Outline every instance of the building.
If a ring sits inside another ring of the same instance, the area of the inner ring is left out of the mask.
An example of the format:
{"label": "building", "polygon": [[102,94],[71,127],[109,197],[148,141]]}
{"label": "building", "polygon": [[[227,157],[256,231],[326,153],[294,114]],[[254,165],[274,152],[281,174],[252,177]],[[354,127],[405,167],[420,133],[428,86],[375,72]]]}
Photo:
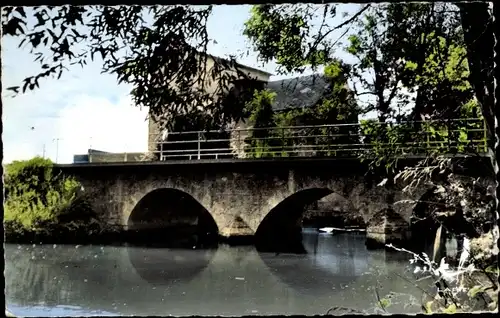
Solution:
{"label": "building", "polygon": [[[258,69],[240,64],[237,64],[235,69],[229,69],[226,71],[236,75],[237,71],[244,73],[249,79],[240,79],[235,81],[228,89],[228,96],[237,99],[237,98],[243,90],[247,90],[250,86],[254,87],[263,87],[268,82],[270,77],[272,74]],[[158,150],[158,143],[164,138],[164,133],[156,119],[150,116],[149,121],[148,151],[153,152]],[[210,55],[207,57],[207,69],[209,72],[215,67],[215,63],[224,59]],[[212,93],[217,89],[217,83],[211,80],[206,80],[209,82],[207,86],[208,87],[207,92]]]}
{"label": "building", "polygon": [[93,149],[89,149],[87,154],[76,154],[73,159],[73,163],[87,163],[110,162],[129,162],[146,161],[146,154],[141,152],[141,153],[134,152],[128,153],[127,152],[121,153],[116,153],[101,151]]}

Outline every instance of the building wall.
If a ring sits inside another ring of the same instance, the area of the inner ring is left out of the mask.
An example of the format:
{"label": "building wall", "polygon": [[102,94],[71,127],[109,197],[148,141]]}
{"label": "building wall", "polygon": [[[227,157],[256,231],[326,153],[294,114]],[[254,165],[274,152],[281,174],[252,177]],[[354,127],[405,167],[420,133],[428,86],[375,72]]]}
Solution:
{"label": "building wall", "polygon": [[[156,143],[161,137],[162,131],[159,124],[150,116],[148,123],[149,128],[148,131],[148,151],[156,151]],[[240,64],[239,69],[244,72],[250,77],[263,82],[268,82],[271,74],[241,65]],[[206,83],[207,87],[206,91],[209,93],[214,93],[217,88],[217,81],[208,78]],[[207,66],[208,72],[214,68],[215,62],[212,57],[207,57]],[[235,72],[236,70],[232,70],[228,69],[227,72]],[[230,90],[233,87],[229,87]]]}
{"label": "building wall", "polygon": [[144,161],[143,159],[145,154],[143,153],[97,153],[95,154],[90,154],[89,157],[89,162],[93,163],[106,162],[135,162]]}

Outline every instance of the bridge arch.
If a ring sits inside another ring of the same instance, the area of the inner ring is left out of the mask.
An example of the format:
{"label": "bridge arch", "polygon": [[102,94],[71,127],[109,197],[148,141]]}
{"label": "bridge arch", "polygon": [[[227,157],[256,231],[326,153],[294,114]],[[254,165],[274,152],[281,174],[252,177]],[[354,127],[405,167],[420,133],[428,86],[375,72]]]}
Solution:
{"label": "bridge arch", "polygon": [[[277,250],[284,251],[290,249],[291,252],[305,252],[301,249],[302,243],[301,228],[302,226],[300,222],[302,218],[305,208],[309,205],[336,192],[328,188],[316,187],[318,188],[309,188],[300,190],[290,195],[270,209],[265,215],[255,231],[255,240],[257,248],[261,251],[273,251]],[[346,200],[344,196],[338,195]]]}
{"label": "bridge arch", "polygon": [[147,241],[160,243],[158,244],[175,242],[182,245],[183,243],[190,244],[193,238],[197,241],[201,238],[213,237],[217,237],[219,230],[218,225],[210,213],[201,203],[188,193],[178,189],[165,187],[155,189],[147,193],[136,203],[128,217],[127,222],[127,229],[134,235],[133,240],[140,242]]}

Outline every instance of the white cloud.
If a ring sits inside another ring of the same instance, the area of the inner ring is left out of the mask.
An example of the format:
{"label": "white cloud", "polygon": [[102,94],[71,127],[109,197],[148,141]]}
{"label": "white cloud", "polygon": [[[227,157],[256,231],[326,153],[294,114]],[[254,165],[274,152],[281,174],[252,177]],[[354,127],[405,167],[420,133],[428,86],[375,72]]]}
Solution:
{"label": "white cloud", "polygon": [[148,132],[146,119],[147,110],[134,107],[129,96],[122,97],[115,104],[105,98],[84,95],[76,98],[74,104],[65,108],[60,113],[60,118],[57,131],[59,140],[59,162],[71,162],[73,154],[86,153],[89,148],[112,152],[147,152],[147,136]]}
{"label": "white cloud", "polygon": [[[24,125],[15,130],[15,135],[4,139],[4,162],[9,162],[13,160],[25,160],[37,155],[42,155],[45,149],[45,156],[60,163],[71,163],[75,154],[84,154],[90,148],[113,152],[139,152],[147,150],[147,136],[148,132],[146,118],[147,110],[133,107],[129,96],[123,96],[115,103],[103,97],[95,97],[87,95],[72,97],[73,102],[69,105],[63,107],[56,118],[46,118],[36,121],[32,121],[34,126]],[[25,122],[21,117],[14,121],[7,121],[11,124]]]}

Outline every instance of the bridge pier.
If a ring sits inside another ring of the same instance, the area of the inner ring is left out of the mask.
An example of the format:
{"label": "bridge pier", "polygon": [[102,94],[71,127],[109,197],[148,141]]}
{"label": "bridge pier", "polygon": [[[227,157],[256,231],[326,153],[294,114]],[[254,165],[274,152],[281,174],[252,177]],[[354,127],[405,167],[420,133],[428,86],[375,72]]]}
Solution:
{"label": "bridge pier", "polygon": [[392,244],[399,247],[406,245],[410,236],[410,228],[408,223],[398,214],[391,208],[385,208],[374,215],[368,223],[366,230],[366,246],[370,249],[383,248],[387,244]]}
{"label": "bridge pier", "polygon": [[223,241],[234,242],[245,242],[253,240],[254,232],[244,221],[241,217],[236,217],[232,223],[226,227],[219,229],[219,236]]}

